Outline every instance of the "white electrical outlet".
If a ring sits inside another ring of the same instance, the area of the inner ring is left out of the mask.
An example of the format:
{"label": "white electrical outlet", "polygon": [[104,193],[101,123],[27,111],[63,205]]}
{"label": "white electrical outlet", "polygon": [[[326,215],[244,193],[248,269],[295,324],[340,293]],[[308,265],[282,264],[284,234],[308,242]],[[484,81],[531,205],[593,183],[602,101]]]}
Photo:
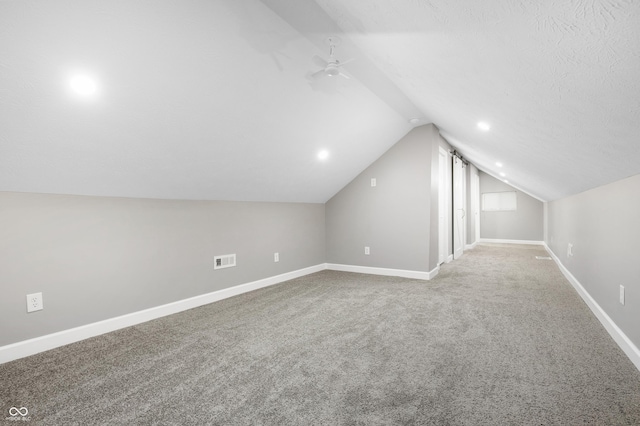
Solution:
{"label": "white electrical outlet", "polygon": [[27,304],[27,312],[31,312],[38,311],[43,309],[43,297],[41,292],[38,293],[30,294],[26,296]]}
{"label": "white electrical outlet", "polygon": [[371,178],[371,187],[376,187],[377,185],[377,183],[376,178]]}
{"label": "white electrical outlet", "polygon": [[568,257],[572,257],[573,255],[573,244],[571,243],[568,244],[567,255]]}
{"label": "white electrical outlet", "polygon": [[274,262],[279,262],[279,253],[277,252],[275,253],[274,254]]}
{"label": "white electrical outlet", "polygon": [[366,255],[370,255],[370,247],[366,246],[364,248],[364,254]]}
{"label": "white electrical outlet", "polygon": [[622,285],[620,285],[619,290],[619,298],[620,304],[625,305],[625,287]]}

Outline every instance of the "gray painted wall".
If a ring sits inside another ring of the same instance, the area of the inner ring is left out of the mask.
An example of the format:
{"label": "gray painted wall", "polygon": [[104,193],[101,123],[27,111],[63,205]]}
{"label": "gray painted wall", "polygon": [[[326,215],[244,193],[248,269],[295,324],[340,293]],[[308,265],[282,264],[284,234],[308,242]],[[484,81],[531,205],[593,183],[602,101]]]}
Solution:
{"label": "gray painted wall", "polygon": [[[547,245],[571,273],[607,314],[632,341],[636,346],[640,348],[640,262],[638,258],[640,253],[640,174],[626,179],[569,197],[548,203],[547,223],[548,231]],[[619,285],[625,286],[626,294],[626,305],[619,304]],[[567,248],[569,243],[573,244],[573,257],[567,257]]]}
{"label": "gray painted wall", "polygon": [[[438,148],[440,141],[438,129],[433,125],[425,125],[412,130],[382,156],[326,203],[326,234],[327,262],[341,264],[398,269],[428,272],[436,267],[438,251],[437,227],[438,185]],[[371,247],[371,255],[364,255],[364,246]],[[371,187],[371,178],[377,179],[377,187]]]}
{"label": "gray painted wall", "polygon": [[[480,203],[480,238],[493,239],[518,240],[543,241],[544,235],[543,225],[544,221],[543,211],[544,203],[513,187],[485,173],[480,170],[480,192],[481,196]],[[508,191],[517,191],[517,211],[508,211],[488,212],[482,211],[482,194],[488,192],[505,192]]]}
{"label": "gray painted wall", "polygon": [[[110,318],[315,265],[325,263],[325,214],[323,204],[255,203],[202,201],[179,201],[10,193],[0,193],[0,346]],[[213,271],[213,256],[237,253],[237,267]],[[44,310],[27,314],[25,295],[34,292],[43,292]],[[273,252],[280,252],[280,262],[274,263]]]}

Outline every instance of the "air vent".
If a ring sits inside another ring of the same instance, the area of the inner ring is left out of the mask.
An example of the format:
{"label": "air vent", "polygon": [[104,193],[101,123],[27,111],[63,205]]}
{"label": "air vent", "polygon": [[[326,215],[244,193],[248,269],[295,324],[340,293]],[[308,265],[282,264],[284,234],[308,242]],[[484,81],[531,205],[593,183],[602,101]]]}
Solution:
{"label": "air vent", "polygon": [[236,255],[234,254],[230,254],[226,255],[216,256],[214,258],[214,269],[219,269],[231,267],[235,267],[236,265]]}
{"label": "air vent", "polygon": [[550,257],[540,256],[536,256],[536,259],[541,260],[552,260],[552,258]]}

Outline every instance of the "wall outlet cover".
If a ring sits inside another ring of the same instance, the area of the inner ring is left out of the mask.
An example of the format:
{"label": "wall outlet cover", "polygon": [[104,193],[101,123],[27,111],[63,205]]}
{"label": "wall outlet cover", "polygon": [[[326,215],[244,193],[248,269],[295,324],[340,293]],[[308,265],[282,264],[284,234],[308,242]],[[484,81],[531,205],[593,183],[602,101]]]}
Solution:
{"label": "wall outlet cover", "polygon": [[43,309],[43,297],[41,292],[37,293],[31,294],[26,295],[27,304],[27,312],[33,312],[38,311]]}

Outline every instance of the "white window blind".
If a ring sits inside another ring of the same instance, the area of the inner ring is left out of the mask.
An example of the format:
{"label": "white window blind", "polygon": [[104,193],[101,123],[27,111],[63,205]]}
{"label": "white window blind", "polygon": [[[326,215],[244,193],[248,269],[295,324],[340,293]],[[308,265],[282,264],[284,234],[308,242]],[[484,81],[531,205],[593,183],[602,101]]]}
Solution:
{"label": "white window blind", "polygon": [[482,193],[482,211],[513,211],[517,210],[517,197],[515,191],[509,192]]}

